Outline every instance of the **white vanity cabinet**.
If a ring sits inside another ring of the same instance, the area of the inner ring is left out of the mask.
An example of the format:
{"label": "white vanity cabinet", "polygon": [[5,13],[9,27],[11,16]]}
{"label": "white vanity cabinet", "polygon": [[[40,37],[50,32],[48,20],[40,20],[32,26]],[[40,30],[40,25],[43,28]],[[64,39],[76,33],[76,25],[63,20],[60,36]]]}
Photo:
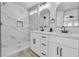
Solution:
{"label": "white vanity cabinet", "polygon": [[31,48],[34,52],[40,56],[45,57],[49,56],[48,55],[48,35],[40,33],[32,32],[31,35]]}
{"label": "white vanity cabinet", "polygon": [[78,57],[79,55],[79,42],[78,38],[72,38],[60,36],[58,33],[58,35],[51,33],[44,32],[38,31],[34,31],[36,32],[31,32],[31,49],[37,54],[42,57]]}
{"label": "white vanity cabinet", "polygon": [[60,54],[59,50],[60,48],[59,47],[61,46],[59,45],[54,43],[54,45],[51,41],[49,44],[49,57],[56,57],[60,56]]}
{"label": "white vanity cabinet", "polygon": [[31,33],[31,48],[36,54],[40,55],[40,34],[35,33]]}
{"label": "white vanity cabinet", "polygon": [[78,57],[79,56],[79,52],[77,51],[79,51],[78,46],[78,40],[76,40],[65,38],[55,36],[51,35],[49,37],[49,43],[50,41],[49,46],[49,56],[52,57]]}
{"label": "white vanity cabinet", "polygon": [[61,52],[61,56],[64,57],[78,57],[79,51],[78,53],[79,50],[77,49],[67,47],[63,46],[60,48],[63,49],[59,52]]}
{"label": "white vanity cabinet", "polygon": [[[78,49],[75,49],[67,47],[54,43],[55,44],[49,45],[49,57],[78,57],[78,52],[79,54]],[[50,42],[49,44],[51,44]]]}

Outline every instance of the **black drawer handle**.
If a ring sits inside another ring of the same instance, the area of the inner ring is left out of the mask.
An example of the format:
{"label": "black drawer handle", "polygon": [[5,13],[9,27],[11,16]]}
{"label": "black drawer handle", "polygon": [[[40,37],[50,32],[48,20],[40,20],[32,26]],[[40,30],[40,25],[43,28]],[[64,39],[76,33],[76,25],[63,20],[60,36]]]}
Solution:
{"label": "black drawer handle", "polygon": [[42,43],[43,46],[46,46],[46,44]]}
{"label": "black drawer handle", "polygon": [[45,53],[41,53],[43,55],[47,55]]}
{"label": "black drawer handle", "polygon": [[42,38],[46,38],[46,36],[42,36]]}
{"label": "black drawer handle", "polygon": [[36,39],[33,39],[33,44],[36,44]]}
{"label": "black drawer handle", "polygon": [[59,47],[57,47],[57,55],[59,55]]}
{"label": "black drawer handle", "polygon": [[60,56],[62,56],[62,48],[60,48]]}

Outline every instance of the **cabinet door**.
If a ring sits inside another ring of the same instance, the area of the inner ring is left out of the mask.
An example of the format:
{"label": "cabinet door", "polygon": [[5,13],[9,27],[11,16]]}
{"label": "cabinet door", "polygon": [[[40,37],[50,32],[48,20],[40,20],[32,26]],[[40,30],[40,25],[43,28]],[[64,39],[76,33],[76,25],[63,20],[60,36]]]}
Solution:
{"label": "cabinet door", "polygon": [[57,44],[55,44],[51,42],[49,44],[49,57],[59,57],[60,55],[60,48],[61,46]]}
{"label": "cabinet door", "polygon": [[76,49],[71,48],[67,47],[64,47],[63,45],[62,50],[63,51],[59,51],[63,54],[60,54],[64,57],[78,57],[78,50]]}
{"label": "cabinet door", "polygon": [[40,35],[36,33],[31,33],[31,49],[36,53],[39,55],[40,53]]}

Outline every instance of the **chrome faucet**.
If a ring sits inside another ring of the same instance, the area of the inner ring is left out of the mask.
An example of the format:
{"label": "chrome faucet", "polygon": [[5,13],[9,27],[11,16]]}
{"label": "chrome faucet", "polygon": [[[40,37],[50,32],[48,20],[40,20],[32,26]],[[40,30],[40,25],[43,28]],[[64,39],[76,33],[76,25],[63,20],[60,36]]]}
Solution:
{"label": "chrome faucet", "polygon": [[65,30],[65,26],[62,26],[61,29],[64,28],[64,32]]}
{"label": "chrome faucet", "polygon": [[62,31],[62,33],[68,33],[68,30],[65,29],[65,26],[62,26],[61,29],[64,28]]}

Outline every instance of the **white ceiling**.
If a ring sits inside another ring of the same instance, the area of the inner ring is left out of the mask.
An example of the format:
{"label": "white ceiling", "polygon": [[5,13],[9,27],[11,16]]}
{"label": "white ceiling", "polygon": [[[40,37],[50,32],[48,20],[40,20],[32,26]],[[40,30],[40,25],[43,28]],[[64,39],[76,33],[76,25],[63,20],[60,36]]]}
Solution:
{"label": "white ceiling", "polygon": [[25,8],[28,9],[41,2],[11,2],[13,3]]}

